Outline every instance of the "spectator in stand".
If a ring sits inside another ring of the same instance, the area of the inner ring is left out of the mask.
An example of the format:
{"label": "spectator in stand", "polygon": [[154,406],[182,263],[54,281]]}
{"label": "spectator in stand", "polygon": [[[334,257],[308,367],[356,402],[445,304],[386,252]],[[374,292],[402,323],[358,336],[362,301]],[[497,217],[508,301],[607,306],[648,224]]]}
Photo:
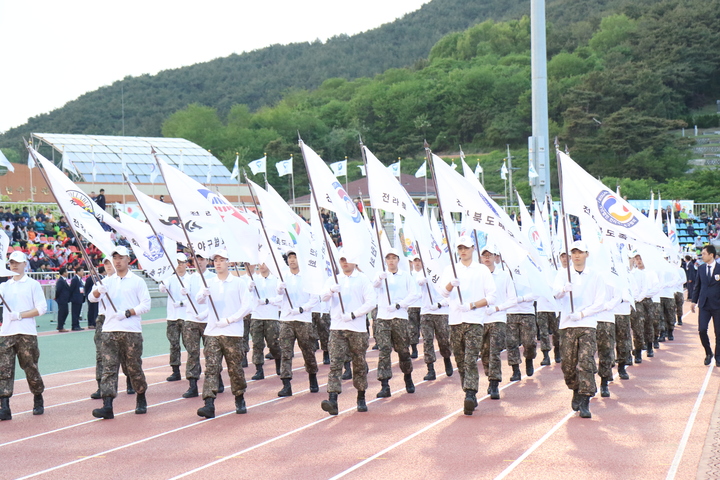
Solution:
{"label": "spectator in stand", "polygon": [[27,206],[26,206],[22,208],[21,216],[27,221],[29,221],[31,217]]}
{"label": "spectator in stand", "polygon": [[644,209],[642,209],[641,212],[641,214],[645,215],[644,216],[648,217],[648,212]]}
{"label": "spectator in stand", "polygon": [[95,201],[98,206],[103,210],[107,209],[106,208],[106,202],[105,193],[104,189],[100,189],[98,196],[97,196]]}
{"label": "spectator in stand", "polygon": [[695,249],[700,249],[702,248],[704,244],[701,236],[698,235],[695,240],[693,245]]}
{"label": "spectator in stand", "polygon": [[27,245],[27,238],[26,233],[24,236],[20,227],[16,226],[13,231],[12,236],[12,242],[14,243],[18,243],[22,249],[25,249]]}
{"label": "spectator in stand", "polygon": [[13,236],[12,225],[7,225],[4,231],[10,241],[14,240],[13,239]]}
{"label": "spectator in stand", "polygon": [[697,234],[694,227],[692,223],[689,223],[687,226],[686,233],[687,231],[687,235],[694,237],[697,235]]}
{"label": "spectator in stand", "polygon": [[700,221],[707,223],[708,219],[708,216],[707,212],[703,209],[702,209],[699,216]]}

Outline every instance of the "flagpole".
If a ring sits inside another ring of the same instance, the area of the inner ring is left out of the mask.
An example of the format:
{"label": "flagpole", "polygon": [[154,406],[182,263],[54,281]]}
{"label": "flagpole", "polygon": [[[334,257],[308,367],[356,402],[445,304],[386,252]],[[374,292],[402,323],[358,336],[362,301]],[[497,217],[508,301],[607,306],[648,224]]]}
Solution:
{"label": "flagpole", "polygon": [[349,157],[345,156],[345,175],[346,179],[345,183],[345,187],[346,193],[348,190],[348,166],[347,164],[348,158]]}
{"label": "flagpole", "polygon": [[[432,160],[431,151],[428,143],[424,140],[424,146],[426,154],[426,160],[430,168],[432,178],[436,193],[437,202],[438,206],[438,210],[443,228],[448,247],[450,247],[450,239],[444,217],[439,196],[439,191],[435,173],[434,164]],[[450,262],[454,276],[457,280],[457,273],[455,264],[451,256],[451,262]],[[460,287],[457,287],[459,301],[462,303],[462,297]],[[451,247],[449,251],[452,251]]]}
{"label": "flagpole", "polygon": [[297,206],[296,205],[296,201],[294,185],[294,172],[293,157],[292,153],[290,158],[291,174],[291,182],[293,203],[293,207]]}
{"label": "flagpole", "polygon": [[241,202],[241,178],[239,172],[239,152],[236,152],[236,162],[238,166],[238,174],[237,178],[238,182],[238,204],[242,203]]}
{"label": "flagpole", "polygon": [[[248,182],[249,190],[253,204],[258,216],[261,226],[264,235],[269,248],[279,277],[281,282],[284,282],[283,276],[276,258],[275,250],[269,239],[267,232],[264,226],[263,215],[260,214],[255,196],[253,192],[253,187],[249,183],[246,176],[246,182]],[[294,308],[287,289],[285,289],[285,293],[289,303],[291,309]]]}
{"label": "flagpole", "polygon": [[[323,236],[332,266],[333,277],[336,284],[338,284],[337,273],[337,263],[332,252],[325,227],[321,223],[320,228],[323,232]],[[314,188],[311,174],[310,174],[302,145],[303,145],[302,139],[299,138],[299,144],[308,175],[308,179],[312,196],[313,202],[318,213],[318,218],[321,218],[319,214],[319,209]],[[345,314],[344,304],[342,298],[342,294],[338,291],[337,293],[342,313]]]}
{"label": "flagpole", "polygon": [[[563,234],[565,247],[565,251],[567,256],[566,266],[568,282],[572,283],[570,265],[571,261],[569,248],[567,234],[567,219],[565,211],[565,205],[563,189],[563,179],[560,156],[559,155],[559,150],[556,137],[556,157],[558,165],[558,177],[560,194],[561,208],[561,213],[563,217]],[[569,292],[571,312],[574,312],[574,308],[572,291]]]}
{"label": "flagpole", "polygon": [[[372,196],[370,192],[370,184],[367,167],[367,159],[362,140],[360,138],[360,144],[361,152],[366,172],[366,176],[368,179],[368,194],[370,201],[370,205],[373,212],[374,220],[374,225],[377,238],[379,251],[383,264],[385,264],[385,258],[382,247],[378,225],[379,221],[378,209],[373,207]],[[386,294],[387,292],[388,305],[392,306],[387,277],[384,279]],[[383,270],[387,270],[385,266]]]}
{"label": "flagpole", "polygon": [[[123,149],[122,147],[118,147],[120,148],[121,159],[121,163],[122,173],[125,174],[126,167],[125,165]],[[126,203],[126,199],[125,190],[123,186],[123,192],[122,196],[123,200],[123,207],[125,208]]]}
{"label": "flagpole", "polygon": [[[422,256],[421,250],[419,246],[419,242],[416,240],[415,244],[418,252],[418,255],[421,261],[423,274],[427,281],[427,275],[426,270]],[[426,283],[427,291],[429,296],[430,304],[434,303],[429,285],[429,283]]]}
{"label": "flagpole", "polygon": [[[263,175],[264,173],[265,187],[267,191],[268,189],[267,170],[267,153],[264,152],[264,160],[265,160],[264,164],[264,168]],[[251,196],[252,194],[252,190],[249,186],[249,190],[251,191]],[[257,205],[255,208],[256,208],[257,211]],[[291,307],[292,309],[292,304]]]}
{"label": "flagpole", "polygon": [[[507,144],[508,166],[509,187],[508,190],[510,193],[511,196],[514,189],[513,188],[513,180],[512,157],[510,151],[509,144]],[[511,204],[509,205],[512,205],[512,201]]]}
{"label": "flagpole", "polygon": [[[141,210],[146,219],[148,224],[159,243],[165,256],[168,260],[172,268],[173,272],[176,276],[180,284],[181,288],[186,288],[182,280],[178,274],[175,266],[165,247],[163,240],[157,233],[150,219],[146,214],[142,203],[137,197],[136,199]],[[186,295],[196,315],[199,314],[197,310],[194,303],[190,297],[190,295]],[[128,187],[132,190],[129,180],[125,174],[123,174],[126,183]],[[172,296],[168,290],[168,293],[172,300]]]}

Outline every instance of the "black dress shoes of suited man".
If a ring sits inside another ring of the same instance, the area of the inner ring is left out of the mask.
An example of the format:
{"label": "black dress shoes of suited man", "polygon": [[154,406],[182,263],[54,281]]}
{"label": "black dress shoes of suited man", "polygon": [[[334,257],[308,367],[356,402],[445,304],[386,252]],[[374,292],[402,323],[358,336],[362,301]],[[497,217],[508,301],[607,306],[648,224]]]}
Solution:
{"label": "black dress shoes of suited man", "polygon": [[711,362],[713,358],[713,354],[711,353],[709,354],[707,354],[704,361],[704,365],[710,365]]}

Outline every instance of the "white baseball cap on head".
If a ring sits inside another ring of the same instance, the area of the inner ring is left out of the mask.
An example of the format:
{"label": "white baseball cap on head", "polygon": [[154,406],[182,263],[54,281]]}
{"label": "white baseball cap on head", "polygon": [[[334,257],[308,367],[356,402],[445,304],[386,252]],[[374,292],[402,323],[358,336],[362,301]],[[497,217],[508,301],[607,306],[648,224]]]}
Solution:
{"label": "white baseball cap on head", "polygon": [[588,250],[587,246],[585,242],[581,240],[575,240],[570,246],[570,253],[574,250],[579,250],[583,252],[588,252]]}
{"label": "white baseball cap on head", "polygon": [[178,252],[176,256],[177,263],[178,262],[187,262],[188,260],[188,259],[185,253],[181,252]]}
{"label": "white baseball cap on head", "polygon": [[227,259],[229,258],[227,250],[225,248],[222,248],[218,249],[212,254],[211,259],[213,260],[218,256]]}
{"label": "white baseball cap on head", "polygon": [[386,258],[390,255],[394,255],[400,258],[401,256],[396,248],[390,248],[385,254],[385,258]]}
{"label": "white baseball cap on head", "polygon": [[126,246],[118,245],[112,250],[111,255],[111,256],[115,254],[116,253],[121,256],[129,256],[129,252]]}
{"label": "white baseball cap on head", "polygon": [[481,250],[481,254],[488,252],[492,254],[497,255],[499,254],[499,250],[496,245],[492,243],[489,243],[484,246],[483,246]]}
{"label": "white baseball cap on head", "polygon": [[474,247],[474,243],[471,237],[466,235],[464,235],[459,237],[457,242],[456,247],[460,246],[464,246],[465,247],[470,248]]}
{"label": "white baseball cap on head", "polygon": [[8,261],[14,261],[20,263],[26,262],[27,260],[27,256],[21,251],[14,251],[8,256]]}

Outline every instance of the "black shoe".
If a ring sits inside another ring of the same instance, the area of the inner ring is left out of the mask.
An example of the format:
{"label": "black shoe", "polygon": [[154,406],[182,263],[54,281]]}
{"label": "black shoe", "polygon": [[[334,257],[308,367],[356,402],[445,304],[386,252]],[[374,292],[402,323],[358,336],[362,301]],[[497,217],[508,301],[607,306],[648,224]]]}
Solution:
{"label": "black shoe", "polygon": [[103,407],[101,408],[95,409],[92,411],[92,415],[97,418],[108,419],[113,419],[114,417],[113,408],[112,404],[113,404],[113,397],[103,397]]}
{"label": "black shoe", "polygon": [[571,407],[573,411],[579,411],[582,398],[579,394],[577,390],[573,390],[573,396],[571,402]]}
{"label": "black shoe", "polygon": [[635,350],[633,351],[634,357],[634,362],[635,364],[639,364],[642,363],[642,358],[641,354],[642,350]]}
{"label": "black shoe", "polygon": [[249,364],[248,365],[247,354],[245,354],[243,355],[242,364],[242,368],[247,368]]}
{"label": "black shoe", "polygon": [[264,376],[264,372],[263,365],[256,365],[256,374],[251,377],[252,380],[261,380],[265,378]]}
{"label": "black shoe", "polygon": [[96,390],[98,391],[93,392],[90,396],[91,399],[101,399],[102,397],[100,391],[100,389]]}
{"label": "black shoe", "polygon": [[[666,341],[666,337],[665,334],[662,334],[658,337],[657,342],[664,342]],[[659,348],[659,346],[654,347],[657,348]]]}
{"label": "black shoe", "polygon": [[466,390],[466,395],[463,406],[464,408],[464,414],[469,416],[473,414],[474,410],[478,404],[476,397],[476,391],[472,390]]}
{"label": "black shoe", "polygon": [[353,378],[351,367],[351,362],[345,362],[344,365],[344,371],[341,377],[341,380],[348,380]]}
{"label": "black shoe", "polygon": [[667,338],[668,341],[674,341],[674,335],[672,330],[671,329],[668,333]]}
{"label": "black shoe", "polygon": [[127,381],[127,385],[126,392],[128,395],[132,395],[136,393],[132,385],[130,378],[128,376]]}
{"label": "black shoe", "polygon": [[660,347],[658,340],[658,338],[655,338],[652,343],[652,347],[656,349],[659,349]]}
{"label": "black shoe", "polygon": [[279,391],[277,395],[280,397],[285,397],[292,396],[291,379],[287,378],[282,378],[284,379],[281,379],[283,384],[283,388]]}
{"label": "black shoe", "polygon": [[555,348],[554,351],[555,363],[561,363],[562,360],[561,357],[560,349],[559,348]]}
{"label": "black shoe", "polygon": [[653,342],[648,342],[647,347],[646,354],[648,358],[650,358],[654,357]]}
{"label": "black shoe", "polygon": [[590,396],[584,395],[580,395],[581,400],[579,406],[579,412],[580,412],[579,416],[582,418],[591,418],[592,416],[589,408],[589,404]]}
{"label": "black shoe", "polygon": [[74,327],[70,330],[75,331],[83,331],[84,329],[85,328],[78,327]]}
{"label": "black shoe", "polygon": [[278,359],[275,359],[276,369],[276,373],[279,377],[280,373],[281,360],[280,358],[276,358]]}
{"label": "black shoe", "polygon": [[415,392],[415,387],[413,382],[411,373],[408,373],[404,375],[404,380],[406,388],[406,392],[411,394]]}
{"label": "black shoe", "polygon": [[526,375],[529,377],[533,375],[534,374],[534,370],[533,359],[527,359],[525,360],[526,368]]}
{"label": "black shoe", "polygon": [[357,398],[357,411],[360,412],[366,412],[369,410],[368,409],[365,398],[365,391],[358,391]]}
{"label": "black shoe", "polygon": [[327,351],[323,351],[323,364],[325,365],[329,365],[330,363],[330,359],[329,352]]}
{"label": "black shoe", "polygon": [[716,367],[720,367],[720,359],[716,359]]}
{"label": "black shoe", "polygon": [[309,388],[311,393],[317,393],[319,392],[319,388],[316,374],[309,374]]}
{"label": "black shoe", "polygon": [[540,364],[542,366],[549,366],[551,363],[549,355],[549,351],[543,351],[543,359]]}
{"label": "black shoe", "polygon": [[608,386],[608,380],[606,377],[602,377],[601,380],[601,387],[600,385],[601,397],[605,398],[610,397],[610,394]]}
{"label": "black shoe", "polygon": [[189,389],[184,393],[182,395],[183,398],[191,398],[198,397],[199,395],[197,384],[197,379],[189,379]]}
{"label": "black shoe", "polygon": [[336,393],[329,393],[329,396],[328,400],[323,400],[321,403],[321,408],[325,411],[332,415],[338,415],[338,404],[337,400],[338,394]]}
{"label": "black shoe", "polygon": [[711,353],[709,354],[707,354],[704,361],[704,365],[710,365],[711,362],[713,358],[713,354]]}
{"label": "black shoe", "polygon": [[499,380],[490,380],[490,385],[488,389],[488,395],[489,393],[491,399],[495,400],[500,399],[499,388],[498,389],[499,384]]}
{"label": "black shoe", "polygon": [[11,420],[12,418],[9,402],[9,397],[2,397],[0,400],[0,420]]}
{"label": "black shoe", "polygon": [[391,392],[389,386],[389,381],[390,380],[386,379],[385,380],[381,380],[381,390],[377,393],[377,398],[386,398],[391,397]]}
{"label": "black shoe", "polygon": [[174,381],[178,381],[182,378],[180,373],[179,366],[177,366],[173,365],[172,367],[171,365],[172,370],[172,374],[168,377],[167,376],[166,381],[170,382]]}
{"label": "black shoe", "polygon": [[619,378],[623,380],[626,380],[630,378],[627,372],[626,371],[625,364],[619,364],[618,366],[618,370]]}
{"label": "black shoe", "polygon": [[377,343],[373,345],[372,350],[378,350],[379,348],[377,344]]}
{"label": "black shoe", "polygon": [[223,393],[225,389],[221,373],[218,376],[218,388],[217,393]]}
{"label": "black shoe", "polygon": [[274,358],[272,354],[270,353],[268,353],[265,355],[265,359],[272,359]]}
{"label": "black shoe", "polygon": [[453,375],[453,368],[452,363],[450,358],[444,358],[444,362],[447,376],[450,377]]}
{"label": "black shoe", "polygon": [[33,411],[33,415],[42,415],[44,412],[44,402],[42,394],[36,394],[38,395],[34,395],[34,403],[32,413]]}
{"label": "black shoe", "polygon": [[520,370],[519,365],[512,365],[513,374],[510,379],[511,383],[513,381],[517,381],[521,380],[521,374]]}
{"label": "black shoe", "polygon": [[678,319],[677,324],[678,326],[682,326],[683,324],[683,323],[682,319]]}
{"label": "black shoe", "polygon": [[433,362],[429,364],[427,364],[428,373],[427,374],[423,379],[425,381],[429,381],[436,380],[436,375]]}
{"label": "black shoe", "polygon": [[411,344],[411,358],[414,359],[418,358],[418,353],[417,344],[413,344],[412,346]]}
{"label": "black shoe", "polygon": [[209,419],[215,417],[215,410],[214,403],[215,399],[210,397],[205,399],[205,405],[197,410],[197,416],[204,417]]}
{"label": "black shoe", "polygon": [[147,412],[147,405],[145,393],[141,393],[143,394],[138,394],[136,400],[136,405],[135,414],[146,414]]}
{"label": "black shoe", "polygon": [[247,412],[246,404],[244,398],[244,394],[242,394],[235,397],[235,400],[236,414],[246,414]]}

